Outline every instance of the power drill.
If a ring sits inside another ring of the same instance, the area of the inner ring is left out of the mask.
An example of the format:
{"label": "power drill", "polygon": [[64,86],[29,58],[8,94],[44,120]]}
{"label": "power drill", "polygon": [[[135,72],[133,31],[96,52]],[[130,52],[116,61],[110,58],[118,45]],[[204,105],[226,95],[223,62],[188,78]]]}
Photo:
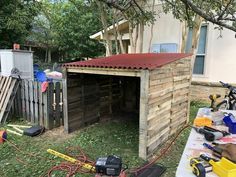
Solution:
{"label": "power drill", "polygon": [[215,95],[210,95],[209,98],[211,101],[211,106],[210,107],[212,108],[212,112],[214,112],[218,111],[218,109],[216,105],[216,99],[221,97],[221,95],[217,94],[213,94]]}
{"label": "power drill", "polygon": [[227,135],[229,135],[229,133],[225,131],[221,131],[207,126],[202,127],[204,128],[199,128],[192,126],[192,128],[194,128],[198,133],[203,134],[206,140],[209,141],[213,141],[218,140]]}
{"label": "power drill", "polygon": [[190,165],[192,169],[193,174],[194,174],[198,177],[206,177],[206,174],[210,172],[212,172],[212,166],[208,163],[209,162],[205,160],[205,156],[201,155],[200,156],[200,157],[195,158],[191,158],[190,161]]}

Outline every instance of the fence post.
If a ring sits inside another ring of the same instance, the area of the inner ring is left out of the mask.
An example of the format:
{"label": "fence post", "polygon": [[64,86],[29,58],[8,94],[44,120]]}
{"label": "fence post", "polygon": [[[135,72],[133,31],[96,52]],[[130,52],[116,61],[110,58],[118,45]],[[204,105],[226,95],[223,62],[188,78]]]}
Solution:
{"label": "fence post", "polygon": [[64,69],[63,72],[63,88],[62,86],[63,90],[63,109],[64,121],[63,119],[64,123],[64,131],[67,133],[69,133],[68,117],[68,108],[67,93],[67,69]]}
{"label": "fence post", "polygon": [[34,89],[33,85],[34,87],[33,81],[30,80],[29,83],[29,94],[30,108],[29,107],[30,111],[29,114],[31,121],[32,125],[33,124],[35,123],[34,110],[34,103],[33,105],[34,100],[33,95],[34,97]]}
{"label": "fence post", "polygon": [[34,104],[35,118],[35,122],[38,126],[39,122],[39,110],[38,112],[39,104],[39,94],[40,90],[38,88],[38,84],[35,80],[33,83],[34,87],[34,94],[33,92],[34,96]]}
{"label": "fence post", "polygon": [[21,87],[21,92],[22,106],[22,115],[25,120],[28,119],[26,117],[26,113],[25,98],[25,84],[23,78],[21,81],[21,85],[20,89]]}

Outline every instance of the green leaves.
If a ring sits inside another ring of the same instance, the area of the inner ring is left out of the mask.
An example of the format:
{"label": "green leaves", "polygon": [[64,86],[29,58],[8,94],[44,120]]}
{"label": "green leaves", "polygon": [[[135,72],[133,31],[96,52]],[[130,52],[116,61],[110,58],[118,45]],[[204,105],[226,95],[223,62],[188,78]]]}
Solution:
{"label": "green leaves", "polygon": [[31,23],[38,11],[40,6],[41,5],[37,2],[22,0],[1,0],[0,3],[0,34],[1,38],[0,43],[0,48],[11,48],[13,43],[17,42],[21,44],[25,42],[26,37],[29,33],[31,29]]}

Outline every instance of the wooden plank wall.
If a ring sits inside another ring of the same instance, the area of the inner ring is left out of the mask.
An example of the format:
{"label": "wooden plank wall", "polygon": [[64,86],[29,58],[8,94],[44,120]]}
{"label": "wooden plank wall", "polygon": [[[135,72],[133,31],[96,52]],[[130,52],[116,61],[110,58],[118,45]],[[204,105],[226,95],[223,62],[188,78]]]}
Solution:
{"label": "wooden plank wall", "polygon": [[122,92],[122,86],[123,82],[119,82],[121,81],[121,77],[104,76],[100,76],[98,77],[99,87],[99,97],[100,95],[99,102],[100,102],[99,106],[99,110],[100,120],[102,121],[106,121],[112,118],[112,114],[115,112],[119,111],[122,105],[121,106]]}
{"label": "wooden plank wall", "polygon": [[35,81],[27,80],[21,80],[20,88],[17,93],[16,98],[12,110],[14,117],[21,117],[35,125],[41,125],[48,129],[52,129],[63,125],[63,101],[62,86],[62,82],[55,82],[49,83],[48,87],[46,91],[42,93],[41,88],[41,83]]}
{"label": "wooden plank wall", "polygon": [[71,132],[80,128],[87,125],[100,121],[106,121],[112,118],[112,112],[120,109],[121,101],[121,87],[120,77],[116,77],[100,75],[85,74],[67,73],[67,90],[68,112],[68,132]]}
{"label": "wooden plank wall", "polygon": [[69,133],[83,126],[83,103],[82,92],[83,88],[81,82],[82,84],[83,77],[78,74],[74,74],[68,73],[67,76],[67,95],[68,113],[68,130],[67,130]]}
{"label": "wooden plank wall", "polygon": [[147,134],[147,154],[150,154],[168,139],[172,135],[184,124],[188,121],[189,102],[190,74],[190,58],[185,58],[159,68],[150,72],[149,93],[148,104],[147,127],[148,127]]}
{"label": "wooden plank wall", "polygon": [[98,121],[99,117],[99,87],[98,83],[97,78],[91,75],[81,74],[76,74],[68,73],[67,78],[68,87],[67,88],[68,113],[68,132],[71,132],[89,124],[93,123]]}

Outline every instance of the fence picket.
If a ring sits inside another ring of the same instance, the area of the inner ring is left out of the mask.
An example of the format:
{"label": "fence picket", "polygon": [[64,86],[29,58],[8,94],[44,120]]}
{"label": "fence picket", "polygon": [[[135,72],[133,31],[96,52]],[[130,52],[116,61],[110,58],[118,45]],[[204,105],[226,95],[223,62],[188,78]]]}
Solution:
{"label": "fence picket", "polygon": [[31,121],[30,116],[30,111],[29,96],[29,85],[28,80],[25,80],[25,96],[26,110],[26,117],[27,121],[31,122],[29,121]]}
{"label": "fence picket", "polygon": [[63,93],[62,82],[49,83],[48,87],[46,92],[42,93],[42,88],[41,83],[34,81],[25,80],[21,80],[21,84],[19,88],[20,88],[16,95],[14,104],[11,112],[16,114],[17,116],[22,117],[33,124],[38,124],[43,126],[47,129],[52,129],[60,126],[64,124],[63,116],[64,118],[63,111]]}
{"label": "fence picket", "polygon": [[52,129],[54,126],[54,122],[53,109],[54,93],[54,83],[49,83],[48,90],[48,97],[47,95],[48,101],[47,99],[48,103],[48,129]]}
{"label": "fence picket", "polygon": [[34,88],[34,94],[33,92],[34,96],[34,104],[35,118],[35,123],[38,124],[39,124],[39,118],[38,111],[39,103],[38,98],[39,100],[38,93],[38,83],[37,82],[33,82]]}
{"label": "fence picket", "polygon": [[34,102],[33,104],[34,98],[33,99],[34,88],[33,81],[29,81],[29,93],[30,107],[30,115],[31,123],[34,124],[35,123],[34,110]]}
{"label": "fence picket", "polygon": [[39,121],[40,125],[44,126],[42,125],[44,125],[44,121],[43,106],[43,96],[41,88],[41,83],[38,83],[38,89],[39,103]]}
{"label": "fence picket", "polygon": [[55,127],[56,127],[60,126],[60,122],[62,121],[60,119],[61,115],[60,117],[61,111],[60,106],[60,102],[61,88],[60,90],[61,85],[60,82],[56,82],[55,87],[55,103],[54,101],[55,105]]}
{"label": "fence picket", "polygon": [[[22,108],[21,109],[22,111],[22,115],[25,120],[27,119],[26,116],[26,112],[25,97],[25,81],[23,80],[21,80],[21,88],[20,86],[21,92],[21,99],[22,105],[21,103]],[[18,101],[20,101],[19,98]]]}

